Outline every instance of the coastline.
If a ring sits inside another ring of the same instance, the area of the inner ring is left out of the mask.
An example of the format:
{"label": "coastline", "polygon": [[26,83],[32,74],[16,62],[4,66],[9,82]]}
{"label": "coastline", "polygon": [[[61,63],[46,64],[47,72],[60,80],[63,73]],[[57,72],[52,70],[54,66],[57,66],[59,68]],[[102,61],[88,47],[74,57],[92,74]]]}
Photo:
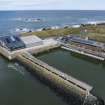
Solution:
{"label": "coastline", "polygon": [[83,37],[88,37],[90,39],[95,40],[100,42],[104,42],[105,44],[105,29],[104,31],[105,27],[105,23],[100,23],[102,24],[81,24],[80,27],[73,27],[65,26],[64,28],[54,29],[44,29],[44,27],[41,31],[27,32],[21,33],[21,36],[26,36],[35,35],[42,38],[51,37],[57,37],[61,36],[74,35],[79,36],[85,38]]}

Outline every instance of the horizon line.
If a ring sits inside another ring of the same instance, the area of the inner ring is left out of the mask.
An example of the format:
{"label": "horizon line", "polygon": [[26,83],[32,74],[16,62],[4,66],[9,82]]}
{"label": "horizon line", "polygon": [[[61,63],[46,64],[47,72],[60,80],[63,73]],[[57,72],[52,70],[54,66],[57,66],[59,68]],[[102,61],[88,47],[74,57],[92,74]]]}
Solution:
{"label": "horizon line", "polygon": [[13,9],[15,10],[9,9],[11,10],[0,10],[1,11],[105,11],[105,9],[20,9],[22,10],[18,9]]}

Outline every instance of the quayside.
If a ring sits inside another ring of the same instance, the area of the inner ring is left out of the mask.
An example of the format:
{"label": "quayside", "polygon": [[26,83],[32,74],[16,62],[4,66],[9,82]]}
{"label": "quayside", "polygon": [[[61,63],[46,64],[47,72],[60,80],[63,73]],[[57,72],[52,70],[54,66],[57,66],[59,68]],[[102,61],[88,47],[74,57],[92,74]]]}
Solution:
{"label": "quayside", "polygon": [[81,101],[83,105],[83,103],[86,104],[93,105],[95,104],[100,105],[100,103],[97,98],[98,97],[93,96],[90,92],[92,88],[91,86],[87,85],[87,84],[77,80],[77,79],[74,78],[64,73],[63,73],[56,69],[41,61],[34,57],[30,54],[28,53],[24,53],[24,54],[17,56],[17,58],[16,59],[22,63],[25,64],[33,70],[34,70],[35,73],[44,78],[45,78],[46,81],[50,81],[51,84],[53,84],[59,88],[64,89],[65,92],[66,90],[69,94],[69,92],[74,94],[74,95],[79,97],[80,99],[80,103]]}

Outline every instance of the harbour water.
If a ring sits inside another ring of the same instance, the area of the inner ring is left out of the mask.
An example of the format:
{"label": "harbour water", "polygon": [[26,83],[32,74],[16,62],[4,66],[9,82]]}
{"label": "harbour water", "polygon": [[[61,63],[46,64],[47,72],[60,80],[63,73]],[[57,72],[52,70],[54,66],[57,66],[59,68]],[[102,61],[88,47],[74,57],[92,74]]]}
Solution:
{"label": "harbour water", "polygon": [[[0,105],[36,105],[34,104],[41,105],[67,105],[67,103],[60,97],[47,86],[38,80],[32,75],[27,71],[27,68],[25,68],[21,65],[20,65],[16,62],[10,62],[4,58],[5,57],[0,56]],[[50,26],[59,26],[70,25],[88,22],[89,21],[104,21],[105,17],[105,11],[0,11],[0,35],[7,35],[16,34],[12,32],[15,28],[27,27],[25,28],[28,28],[37,29]],[[105,86],[104,82],[105,78],[105,62],[98,61],[93,59],[74,54],[66,51],[57,49],[58,50],[52,50],[54,51],[38,55],[38,57],[47,63],[79,79],[87,83],[88,83],[94,87],[94,92],[98,95],[105,99]],[[17,18],[40,18],[44,20],[43,22],[34,23],[30,22],[23,22],[17,21]]]}
{"label": "harbour water", "polygon": [[41,105],[58,105],[66,105],[66,103],[61,99],[63,98],[58,97],[51,89],[44,84],[42,83],[33,76],[22,66],[15,62],[8,62],[7,60],[0,56],[0,88],[0,105],[32,105],[36,105],[34,104]]}

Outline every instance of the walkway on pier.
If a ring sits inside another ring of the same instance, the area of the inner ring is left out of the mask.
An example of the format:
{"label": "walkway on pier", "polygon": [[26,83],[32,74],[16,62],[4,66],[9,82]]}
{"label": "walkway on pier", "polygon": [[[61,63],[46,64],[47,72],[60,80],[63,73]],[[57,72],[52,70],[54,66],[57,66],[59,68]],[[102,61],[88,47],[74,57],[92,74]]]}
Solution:
{"label": "walkway on pier", "polygon": [[[47,73],[47,74],[43,76],[49,77],[49,75],[52,79],[52,77],[51,77],[53,75],[57,78],[53,78],[54,79],[56,80],[54,80],[55,82],[59,81],[63,81],[64,82],[60,84],[65,85],[64,87],[69,88],[71,88],[69,89],[75,92],[76,91],[80,94],[85,96],[87,93],[88,92],[90,92],[91,91],[93,87],[88,85],[88,84],[85,83],[80,81],[69,75],[66,75],[68,74],[62,72],[55,68],[51,66],[50,66],[42,61],[32,56],[30,53],[26,52],[22,54],[17,56],[16,59],[21,62],[27,65],[29,65],[29,67],[34,68],[34,72],[37,68],[41,70],[40,73],[42,73],[42,75],[46,73]],[[38,70],[37,72],[39,72]],[[50,76],[50,73],[51,75],[51,76]]]}

